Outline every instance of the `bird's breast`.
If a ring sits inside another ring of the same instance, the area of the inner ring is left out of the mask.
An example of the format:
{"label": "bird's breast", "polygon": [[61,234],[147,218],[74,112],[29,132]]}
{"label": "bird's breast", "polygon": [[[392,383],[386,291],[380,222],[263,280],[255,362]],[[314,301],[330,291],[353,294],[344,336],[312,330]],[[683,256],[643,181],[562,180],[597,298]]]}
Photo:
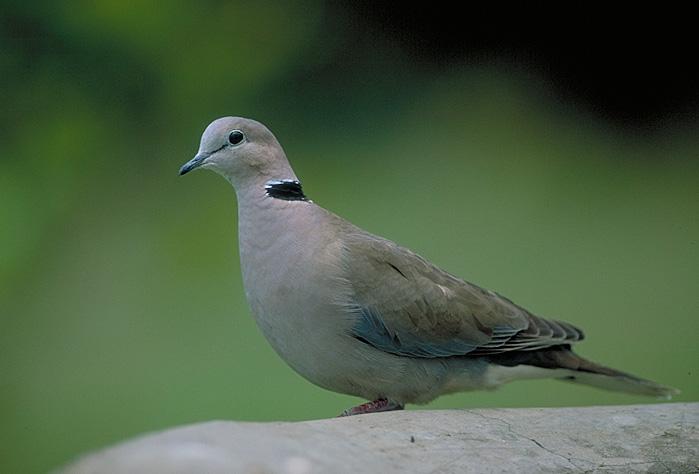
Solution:
{"label": "bird's breast", "polygon": [[[332,363],[333,351],[342,351],[344,346],[353,342],[349,334],[355,317],[346,309],[348,286],[342,277],[342,243],[328,236],[328,230],[310,216],[305,216],[301,207],[301,211],[288,216],[278,210],[252,219],[241,218],[239,231],[241,264],[246,295],[252,312],[259,327],[277,353],[293,368],[307,378],[321,385],[325,385],[320,379]],[[312,204],[297,202],[288,205],[310,206]]]}

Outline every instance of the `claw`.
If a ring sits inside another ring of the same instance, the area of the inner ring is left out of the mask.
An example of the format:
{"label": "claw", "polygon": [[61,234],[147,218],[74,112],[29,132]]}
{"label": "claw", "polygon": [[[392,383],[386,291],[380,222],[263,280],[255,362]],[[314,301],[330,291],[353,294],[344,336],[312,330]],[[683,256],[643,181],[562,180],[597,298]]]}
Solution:
{"label": "claw", "polygon": [[402,410],[404,405],[394,401],[385,398],[381,398],[374,401],[365,403],[345,410],[338,416],[340,417],[381,412],[387,411]]}

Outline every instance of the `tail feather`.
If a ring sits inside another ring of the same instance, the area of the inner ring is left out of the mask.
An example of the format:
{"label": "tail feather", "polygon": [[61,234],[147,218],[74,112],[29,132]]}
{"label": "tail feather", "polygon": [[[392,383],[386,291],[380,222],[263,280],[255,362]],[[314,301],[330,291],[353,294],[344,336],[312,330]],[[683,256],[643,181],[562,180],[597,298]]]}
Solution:
{"label": "tail feather", "polygon": [[561,380],[584,384],[607,390],[629,393],[654,397],[667,400],[680,393],[677,389],[659,384],[649,380],[636,377],[619,371],[617,375],[612,375],[590,372],[577,371],[569,375],[562,377]]}
{"label": "tail feather", "polygon": [[491,361],[505,366],[526,365],[550,369],[566,369],[565,375],[558,379],[583,384],[609,390],[656,397],[664,399],[668,399],[680,393],[677,389],[648,380],[611,368],[596,363],[586,359],[572,352],[569,346],[559,346],[557,347],[534,351],[522,351],[500,354],[490,357]]}

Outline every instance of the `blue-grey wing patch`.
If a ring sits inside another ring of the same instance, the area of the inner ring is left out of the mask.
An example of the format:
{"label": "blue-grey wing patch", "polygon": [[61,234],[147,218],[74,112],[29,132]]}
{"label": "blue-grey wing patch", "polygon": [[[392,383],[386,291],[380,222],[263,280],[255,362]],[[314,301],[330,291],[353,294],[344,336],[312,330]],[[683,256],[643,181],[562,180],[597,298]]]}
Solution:
{"label": "blue-grey wing patch", "polygon": [[458,338],[447,338],[440,341],[429,341],[419,335],[408,332],[399,333],[388,328],[378,313],[368,308],[359,308],[359,318],[353,329],[353,333],[356,338],[382,351],[398,355],[425,358],[434,358],[466,355],[476,350],[480,351],[497,348],[507,343],[518,330],[510,327],[498,327],[492,328],[492,336],[489,342],[480,346]]}

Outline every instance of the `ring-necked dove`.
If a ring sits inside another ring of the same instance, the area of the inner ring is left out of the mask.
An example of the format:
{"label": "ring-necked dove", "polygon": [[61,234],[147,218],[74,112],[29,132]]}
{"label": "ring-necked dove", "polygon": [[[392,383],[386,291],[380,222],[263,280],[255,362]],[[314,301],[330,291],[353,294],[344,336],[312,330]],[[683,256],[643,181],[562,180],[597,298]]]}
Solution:
{"label": "ring-necked dove", "polygon": [[262,123],[239,117],[223,117],[212,122],[203,133],[197,155],[180,169],[180,175],[198,168],[211,169],[226,178],[235,188],[238,201],[240,258],[246,296],[257,324],[273,348],[294,370],[313,383],[333,391],[362,397],[372,401],[345,411],[344,415],[402,409],[406,403],[424,404],[445,393],[491,388],[516,379],[556,378],[624,392],[669,398],[677,390],[591,362],[575,354],[570,347],[584,338],[582,330],[568,323],[539,317],[502,296],[447,273],[411,251],[385,239],[366,232],[307,199],[276,137]]}

